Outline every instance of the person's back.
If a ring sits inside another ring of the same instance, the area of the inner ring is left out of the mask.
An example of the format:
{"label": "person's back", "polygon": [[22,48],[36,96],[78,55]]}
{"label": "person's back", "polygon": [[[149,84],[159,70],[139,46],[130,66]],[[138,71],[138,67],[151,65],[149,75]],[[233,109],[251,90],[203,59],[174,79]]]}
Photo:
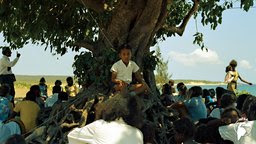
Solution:
{"label": "person's back", "polygon": [[80,137],[82,138],[84,143],[93,144],[143,144],[143,136],[142,132],[138,129],[129,125],[128,125],[121,119],[113,121],[109,122],[102,120],[98,120],[86,126],[87,128],[80,130],[76,131],[76,129],[72,131],[73,132],[68,135],[69,139],[69,144],[77,144],[77,143],[76,139]]}
{"label": "person's back", "polygon": [[206,118],[207,116],[207,110],[205,105],[201,96],[202,94],[202,88],[198,86],[195,86],[189,89],[189,93],[191,93],[191,98],[188,100],[184,102],[189,112],[189,114],[191,118],[193,121],[194,122],[198,121],[199,119]]}
{"label": "person's back", "polygon": [[30,91],[29,91],[26,96],[26,100],[20,102],[15,106],[14,111],[16,113],[20,113],[20,118],[21,120],[24,124],[26,131],[27,132],[28,132],[34,128],[36,127],[36,120],[39,113],[40,109],[39,105],[35,102],[35,95]]}

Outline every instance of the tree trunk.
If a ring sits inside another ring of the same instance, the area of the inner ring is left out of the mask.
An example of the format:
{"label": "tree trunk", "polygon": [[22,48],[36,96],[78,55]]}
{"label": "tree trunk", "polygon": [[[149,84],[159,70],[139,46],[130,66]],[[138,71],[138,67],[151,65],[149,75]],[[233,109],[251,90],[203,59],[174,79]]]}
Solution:
{"label": "tree trunk", "polygon": [[[36,141],[46,141],[46,143],[52,143],[57,142],[66,144],[68,131],[77,126],[82,126],[94,120],[93,112],[95,103],[99,102],[99,97],[108,97],[106,87],[102,87],[96,84],[97,82],[109,86],[111,73],[109,72],[112,65],[118,59],[110,58],[109,52],[115,55],[118,47],[123,44],[129,44],[132,48],[133,59],[140,67],[145,80],[150,87],[152,92],[149,99],[145,100],[145,106],[144,110],[147,115],[147,121],[151,121],[155,125],[157,133],[156,136],[156,143],[172,143],[169,141],[170,133],[170,128],[169,120],[166,119],[167,111],[161,104],[158,96],[153,69],[145,67],[144,60],[148,55],[155,34],[165,19],[166,13],[167,0],[123,0],[117,5],[116,10],[113,14],[110,21],[105,26],[107,27],[100,27],[99,39],[95,46],[91,49],[92,55],[87,53],[79,56],[74,64],[76,68],[74,73],[79,77],[85,77],[93,81],[89,88],[74,99],[63,105],[52,110],[49,118],[47,118],[47,123],[44,123],[44,129],[40,137],[30,137],[28,141],[39,139]],[[102,77],[103,74],[106,79],[105,80],[97,79]],[[79,71],[79,66],[81,70]],[[90,76],[93,78],[88,78]]]}

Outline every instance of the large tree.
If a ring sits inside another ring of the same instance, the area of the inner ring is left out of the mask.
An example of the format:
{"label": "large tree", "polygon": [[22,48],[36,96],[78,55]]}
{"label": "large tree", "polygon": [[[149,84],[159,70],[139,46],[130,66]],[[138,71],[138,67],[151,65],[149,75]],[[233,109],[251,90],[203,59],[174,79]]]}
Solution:
{"label": "large tree", "polygon": [[[109,87],[110,76],[109,67],[117,60],[117,56],[118,47],[124,43],[128,44],[132,47],[133,59],[140,67],[145,80],[151,88],[152,92],[156,95],[156,85],[153,71],[156,65],[156,58],[150,51],[150,46],[154,45],[158,40],[163,40],[167,37],[178,35],[182,36],[189,21],[193,15],[201,18],[202,25],[210,25],[213,30],[222,22],[222,15],[223,11],[233,7],[233,0],[222,1],[218,0],[118,0],[0,0],[0,31],[3,35],[6,42],[9,43],[11,48],[16,49],[21,48],[28,43],[41,44],[55,52],[61,54],[65,54],[68,48],[77,51],[84,48],[88,50],[75,57],[74,65],[75,69],[74,73],[79,79],[81,83],[92,88],[97,89],[97,91],[90,90],[86,93],[93,93],[104,90]],[[240,0],[240,7],[246,11],[253,5],[253,0]],[[161,124],[161,129],[158,142],[166,143],[164,136],[164,126]],[[196,34],[196,43],[200,43],[202,39],[200,34]],[[157,119],[162,116],[153,116],[152,119]],[[82,103],[78,106],[85,108]],[[79,124],[84,126],[84,121]]]}

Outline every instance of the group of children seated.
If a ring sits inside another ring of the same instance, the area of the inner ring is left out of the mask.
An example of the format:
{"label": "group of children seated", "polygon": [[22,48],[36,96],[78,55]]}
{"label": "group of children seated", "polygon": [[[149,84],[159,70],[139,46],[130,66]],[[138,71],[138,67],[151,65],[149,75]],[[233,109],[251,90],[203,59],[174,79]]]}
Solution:
{"label": "group of children seated", "polygon": [[198,143],[206,143],[229,144],[256,143],[255,135],[256,131],[255,123],[256,115],[255,109],[256,105],[256,97],[248,94],[244,94],[236,96],[234,92],[228,90],[221,87],[217,87],[216,90],[212,89],[203,89],[199,86],[192,86],[188,90],[184,83],[178,83],[177,85],[178,95],[174,96],[173,92],[172,87],[168,84],[163,85],[162,94],[160,98],[162,103],[167,109],[171,109],[178,113],[179,120],[174,123],[175,139],[177,143],[187,143],[191,144]]}
{"label": "group of children seated", "polygon": [[67,80],[67,84],[64,89],[61,87],[62,83],[60,80],[56,80],[55,84],[52,89],[52,95],[50,96],[47,95],[47,85],[44,83],[46,82],[44,78],[41,78],[39,85],[32,85],[27,93],[25,98],[21,101],[19,101],[15,104],[11,101],[13,97],[9,94],[9,90],[10,90],[8,85],[1,85],[0,88],[0,143],[4,143],[9,137],[15,134],[26,135],[30,134],[36,128],[38,124],[38,118],[40,111],[44,110],[44,109],[52,107],[66,101],[71,97],[76,96],[78,92],[78,88],[73,82],[73,78],[68,76]]}

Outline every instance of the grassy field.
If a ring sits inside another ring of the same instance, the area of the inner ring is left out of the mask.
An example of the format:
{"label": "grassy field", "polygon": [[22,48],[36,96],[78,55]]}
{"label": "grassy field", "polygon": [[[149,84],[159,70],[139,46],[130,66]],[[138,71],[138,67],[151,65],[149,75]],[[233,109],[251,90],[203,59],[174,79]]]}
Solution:
{"label": "grassy field", "polygon": [[[22,98],[25,97],[26,94],[29,90],[30,86],[37,84],[39,84],[39,81],[41,77],[44,77],[48,86],[48,95],[51,95],[52,93],[52,87],[54,86],[54,82],[57,80],[61,80],[62,82],[62,84],[63,88],[66,84],[66,80],[67,76],[35,76],[21,75],[17,75],[16,78],[17,79],[15,83],[16,96],[14,97],[18,98]],[[178,79],[174,81],[176,84],[180,82],[184,82],[185,84],[196,83],[213,84],[218,84],[222,82],[217,82],[202,80],[186,80]]]}
{"label": "grassy field", "polygon": [[39,84],[39,79],[40,81],[41,77],[44,77],[48,86],[48,95],[51,95],[52,93],[52,87],[54,86],[54,82],[57,80],[61,80],[62,82],[62,86],[65,86],[66,84],[66,80],[67,76],[34,76],[20,75],[16,75],[16,80],[15,85],[16,95],[15,97],[17,98],[21,98],[25,97],[26,93],[30,90],[29,89],[32,85],[36,85]]}

